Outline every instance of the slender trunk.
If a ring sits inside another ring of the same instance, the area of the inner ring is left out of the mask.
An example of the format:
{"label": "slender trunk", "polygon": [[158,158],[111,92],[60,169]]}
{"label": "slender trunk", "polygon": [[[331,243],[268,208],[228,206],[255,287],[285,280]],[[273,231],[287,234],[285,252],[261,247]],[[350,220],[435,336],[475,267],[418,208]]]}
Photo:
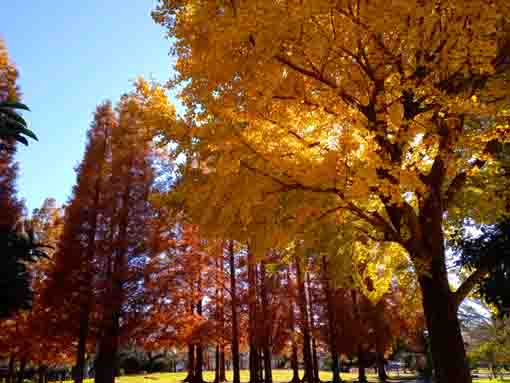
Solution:
{"label": "slender trunk", "polygon": [[257,312],[257,300],[256,277],[256,265],[253,254],[248,247],[247,255],[248,271],[248,310],[249,324],[248,328],[249,348],[249,383],[259,383],[259,370],[258,366],[259,358],[256,342]]}
{"label": "slender trunk", "polygon": [[84,374],[86,351],[86,344],[88,336],[89,328],[89,306],[87,302],[83,302],[80,308],[79,335],[78,340],[77,353],[76,362],[74,370],[74,383],[82,383],[84,378]]}
{"label": "slender trunk", "polygon": [[306,278],[307,286],[306,286],[308,302],[309,310],[310,326],[310,330],[312,337],[312,358],[313,378],[314,382],[320,382],[319,375],[319,370],[316,338],[313,335],[315,327],[314,323],[313,306],[313,299],[311,290],[311,286],[310,273],[306,273]]}
{"label": "slender trunk", "polygon": [[8,370],[7,381],[9,383],[14,383],[15,367],[15,359],[14,354],[11,354],[9,358]]}
{"label": "slender trunk", "polygon": [[339,358],[337,346],[337,331],[336,310],[335,303],[333,299],[331,283],[329,276],[328,278],[327,270],[328,270],[326,257],[322,256],[322,263],[323,285],[326,298],[329,335],[329,345],[332,363],[332,372],[333,378],[332,383],[341,383],[340,371]]}
{"label": "slender trunk", "polygon": [[[298,352],[297,343],[295,337],[295,322],[294,303],[295,299],[294,296],[289,295],[289,325],[291,333],[292,350],[291,357],[291,367],[293,374],[291,381],[288,383],[296,383],[300,382],[299,373]],[[291,284],[290,269],[287,273],[287,283],[289,292],[291,291],[290,288]]]}
{"label": "slender trunk", "polygon": [[304,279],[300,263],[297,257],[295,261],[298,287],[298,300],[301,317],[300,318],[300,322],[303,334],[303,346],[304,368],[304,376],[302,380],[311,383],[313,383],[313,378],[314,374],[313,369],[313,364],[311,348],[311,343],[308,314],[307,301]]}
{"label": "slender trunk", "polygon": [[[358,383],[366,383],[367,381],[365,370],[364,351],[362,345],[360,344],[357,351],[358,365],[358,376],[359,374]],[[353,305],[355,319],[359,324],[362,328],[362,319],[360,314],[359,307],[360,301],[359,303],[357,293],[355,289],[351,290],[351,294]]]}
{"label": "slender trunk", "polygon": [[38,369],[38,383],[45,383],[46,378],[47,374],[47,367],[43,365],[40,365]]}
{"label": "slender trunk", "polygon": [[220,357],[219,376],[219,381],[221,382],[225,382],[226,380],[225,361],[225,348],[223,344],[221,344],[220,347]]}
{"label": "slender trunk", "polygon": [[17,379],[17,383],[23,383],[25,374],[25,371],[27,363],[27,359],[24,357],[22,357],[20,361],[20,364]]}
{"label": "slender trunk", "polygon": [[240,383],[240,376],[239,353],[239,339],[238,316],[238,300],[236,288],[235,261],[234,242],[230,240],[229,246],[230,280],[231,295],[232,315],[232,353],[233,375],[233,383]]}
{"label": "slender trunk", "polygon": [[385,362],[384,353],[378,351],[376,357],[376,361],[378,376],[380,382],[386,382],[386,381],[388,377],[385,370]]}
{"label": "slender trunk", "polygon": [[193,380],[194,373],[195,369],[195,358],[194,345],[190,343],[188,343],[188,359],[187,364],[188,374],[183,381],[184,382],[192,382]]}
{"label": "slender trunk", "polygon": [[215,348],[215,367],[214,372],[215,370],[215,376],[214,381],[215,383],[219,383],[220,381],[220,347],[218,343]]}
{"label": "slender trunk", "polygon": [[367,380],[365,366],[364,353],[363,348],[359,345],[357,354],[358,362],[358,382],[361,383],[365,383],[369,382]]}
{"label": "slender trunk", "polygon": [[268,284],[269,282],[266,273],[266,268],[264,260],[261,264],[260,272],[261,276],[261,303],[263,316],[264,330],[263,348],[264,358],[264,379],[265,383],[272,383],[272,368],[271,364],[272,356],[271,352],[272,344],[272,330],[270,306],[268,294]]}
{"label": "slender trunk", "polygon": [[[203,347],[200,339],[199,342],[196,346],[196,362],[195,369],[194,378],[193,382],[198,383],[203,383]],[[200,317],[202,314],[202,298],[199,298],[197,305],[197,313]],[[201,295],[201,276],[199,276],[198,287],[198,291]]]}
{"label": "slender trunk", "polygon": [[114,383],[116,370],[116,360],[118,349],[119,325],[119,317],[118,313],[119,309],[117,303],[111,310],[107,310],[107,314],[103,324],[103,330],[101,338],[99,342],[99,349],[96,361],[94,380],[95,383]]}

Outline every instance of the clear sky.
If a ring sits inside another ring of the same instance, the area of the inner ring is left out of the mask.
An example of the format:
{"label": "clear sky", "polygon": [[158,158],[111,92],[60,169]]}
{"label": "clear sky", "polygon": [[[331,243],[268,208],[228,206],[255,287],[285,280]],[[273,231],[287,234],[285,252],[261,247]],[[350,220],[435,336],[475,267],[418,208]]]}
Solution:
{"label": "clear sky", "polygon": [[32,110],[24,115],[38,136],[39,142],[31,141],[28,148],[20,145],[17,158],[20,163],[19,196],[25,199],[29,211],[39,206],[46,197],[55,197],[59,203],[66,203],[75,180],[75,167],[82,158],[87,130],[96,105],[106,99],[117,101],[122,94],[131,90],[132,81],[139,75],[164,82],[172,76],[173,60],[168,55],[170,44],[164,35],[164,29],[152,21],[150,13],[156,4],[156,0],[84,0],[80,1],[60,0],[0,0],[0,13],[2,20],[0,27],[0,35],[5,41],[11,60],[15,62],[20,72],[19,84],[23,95],[23,100]]}

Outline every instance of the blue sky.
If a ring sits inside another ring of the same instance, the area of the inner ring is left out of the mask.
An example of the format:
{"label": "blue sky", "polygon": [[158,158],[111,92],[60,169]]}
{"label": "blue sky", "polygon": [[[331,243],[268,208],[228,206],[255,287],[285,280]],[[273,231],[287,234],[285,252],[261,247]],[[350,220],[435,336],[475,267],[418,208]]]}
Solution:
{"label": "blue sky", "polygon": [[87,130],[96,105],[108,98],[115,102],[123,94],[130,90],[132,81],[139,75],[164,82],[172,76],[173,60],[168,54],[171,43],[164,37],[165,30],[151,20],[150,13],[156,4],[156,0],[87,0],[83,1],[45,0],[7,1],[1,0],[0,11],[3,21],[0,27],[0,36],[5,40],[11,60],[15,62],[20,72],[19,84],[23,95],[23,100],[32,110],[24,115],[38,136],[40,142],[31,142],[28,148],[20,146],[17,158],[20,163],[20,174],[18,184],[19,196],[25,199],[29,211],[39,206],[46,197],[55,197],[60,204],[67,201],[75,181],[75,167],[82,158]]}

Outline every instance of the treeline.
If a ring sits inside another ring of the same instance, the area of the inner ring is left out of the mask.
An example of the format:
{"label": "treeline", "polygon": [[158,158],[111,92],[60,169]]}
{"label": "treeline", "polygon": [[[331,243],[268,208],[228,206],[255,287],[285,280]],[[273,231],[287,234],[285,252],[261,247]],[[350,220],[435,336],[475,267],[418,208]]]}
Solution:
{"label": "treeline", "polygon": [[[178,206],[160,200],[179,179],[168,175],[168,168],[151,136],[151,121],[146,120],[142,100],[137,91],[122,97],[115,107],[109,101],[98,106],[89,130],[85,154],[77,170],[77,180],[70,199],[64,209],[49,200],[33,214],[31,223],[41,241],[53,245],[49,258],[31,268],[35,295],[32,310],[19,312],[2,323],[1,353],[9,359],[12,375],[15,362],[19,363],[18,379],[22,379],[27,366],[34,365],[43,376],[50,366],[72,365],[75,382],[83,382],[86,362],[92,360],[95,382],[113,382],[117,371],[117,356],[123,347],[134,346],[147,351],[159,352],[175,348],[187,350],[187,382],[203,382],[204,349],[215,349],[215,382],[225,381],[225,367],[227,360],[234,370],[234,383],[240,382],[240,352],[249,351],[250,381],[272,383],[272,360],[279,356],[287,356],[294,374],[293,381],[319,382],[319,355],[329,354],[335,382],[340,382],[340,360],[349,360],[359,366],[360,379],[365,379],[364,367],[377,364],[381,379],[385,379],[384,361],[400,342],[414,349],[424,349],[421,340],[423,320],[417,305],[415,284],[393,284],[376,302],[369,300],[353,280],[340,284],[328,256],[312,249],[298,248],[257,251],[254,242],[204,236],[198,225],[188,222],[184,212],[167,206]],[[298,371],[302,359],[305,375],[300,378]]]}

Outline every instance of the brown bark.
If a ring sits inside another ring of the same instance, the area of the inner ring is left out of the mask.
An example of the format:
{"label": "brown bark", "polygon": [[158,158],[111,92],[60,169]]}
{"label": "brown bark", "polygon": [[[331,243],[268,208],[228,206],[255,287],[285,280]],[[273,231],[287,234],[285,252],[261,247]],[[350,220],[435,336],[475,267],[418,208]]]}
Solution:
{"label": "brown bark", "polygon": [[25,374],[25,371],[27,363],[27,359],[24,357],[22,357],[20,361],[20,364],[17,379],[17,383],[23,383]]}
{"label": "brown bark", "polygon": [[84,378],[85,359],[86,353],[86,344],[88,336],[89,328],[89,304],[83,303],[80,308],[80,313],[79,332],[78,341],[76,362],[74,370],[74,383],[82,383]]}
{"label": "brown bark", "polygon": [[304,376],[302,380],[312,383],[314,379],[313,364],[311,346],[311,341],[309,324],[307,299],[305,287],[304,278],[299,259],[297,257],[295,261],[296,269],[296,273],[298,289],[298,304],[300,312],[300,323],[303,335],[303,346],[304,368]]}
{"label": "brown bark", "polygon": [[194,373],[195,369],[195,354],[194,345],[190,343],[188,345],[188,361],[187,366],[188,374],[183,381],[184,382],[192,382],[193,380]]}
{"label": "brown bark", "polygon": [[306,279],[307,283],[306,289],[308,294],[307,294],[309,310],[310,325],[310,329],[312,337],[312,358],[313,378],[314,382],[320,382],[319,375],[319,363],[317,349],[317,343],[314,335],[313,337],[314,328],[313,299],[311,289],[311,284],[310,273],[306,273]]}
{"label": "brown bark", "polygon": [[219,381],[222,382],[226,382],[225,362],[225,348],[223,344],[221,345],[220,346],[220,362],[219,377]]}
{"label": "brown bark", "polygon": [[385,362],[384,353],[378,352],[377,351],[376,360],[377,369],[378,377],[380,382],[386,382],[386,381],[388,377],[386,373],[385,366]]}
{"label": "brown bark", "polygon": [[[289,296],[289,325],[291,333],[292,342],[291,363],[291,367],[293,374],[291,381],[288,383],[296,383],[300,381],[299,374],[298,352],[296,339],[295,338],[295,319],[294,306],[295,296]],[[287,273],[287,281],[289,292],[291,284],[290,269]]]}
{"label": "brown bark", "polygon": [[249,324],[248,328],[249,348],[249,383],[259,383],[259,353],[256,342],[257,318],[257,298],[256,275],[256,265],[253,254],[248,247],[247,255],[248,279],[248,310]]}
{"label": "brown bark", "polygon": [[[357,351],[358,367],[358,383],[366,383],[367,381],[365,369],[364,351],[362,345],[360,344]],[[359,310],[359,304],[358,295],[355,289],[351,290],[351,294],[353,305],[355,319],[359,322],[360,328],[362,324],[361,316]]]}
{"label": "brown bark", "polygon": [[239,349],[239,339],[238,316],[238,300],[236,288],[235,261],[234,242],[230,240],[229,247],[230,278],[231,299],[232,315],[232,353],[233,375],[233,383],[240,383],[240,372]]}
{"label": "brown bark", "polygon": [[[430,338],[435,380],[438,383],[454,382],[459,383],[471,383],[472,381],[460,328],[457,312],[459,301],[456,295],[450,290],[446,267],[443,228],[442,230],[443,211],[439,188],[432,188],[429,198],[423,202],[419,209],[421,213],[414,227],[414,237],[418,240],[410,241],[406,245],[419,274],[418,279],[421,287],[424,311]],[[431,171],[430,177],[437,177],[441,179],[439,172],[440,165]]]}
{"label": "brown bark", "polygon": [[329,345],[332,363],[332,374],[333,376],[332,383],[341,383],[339,357],[337,347],[337,336],[336,313],[335,303],[333,299],[331,282],[327,272],[328,269],[326,257],[322,256],[322,265],[323,287],[326,298],[326,304],[329,334]]}
{"label": "brown bark", "polygon": [[369,381],[367,381],[365,365],[364,352],[361,346],[359,346],[357,355],[358,361],[358,382],[361,383],[366,383]]}
{"label": "brown bark", "polygon": [[14,383],[15,367],[15,358],[13,354],[11,354],[9,358],[8,371],[7,379],[7,383]]}
{"label": "brown bark", "polygon": [[[195,347],[196,353],[196,359],[195,370],[193,378],[193,382],[198,383],[204,383],[203,376],[203,349],[202,342],[200,341]],[[200,317],[202,314],[202,299],[200,298],[197,304],[197,313]],[[201,294],[201,277],[199,276],[198,286],[199,294]]]}
{"label": "brown bark", "polygon": [[266,274],[266,268],[264,260],[260,265],[261,283],[261,301],[264,326],[263,352],[264,356],[264,379],[265,383],[272,383],[272,365],[271,367],[272,356],[271,352],[272,346],[272,330],[270,306],[268,294],[268,285],[269,281]]}

